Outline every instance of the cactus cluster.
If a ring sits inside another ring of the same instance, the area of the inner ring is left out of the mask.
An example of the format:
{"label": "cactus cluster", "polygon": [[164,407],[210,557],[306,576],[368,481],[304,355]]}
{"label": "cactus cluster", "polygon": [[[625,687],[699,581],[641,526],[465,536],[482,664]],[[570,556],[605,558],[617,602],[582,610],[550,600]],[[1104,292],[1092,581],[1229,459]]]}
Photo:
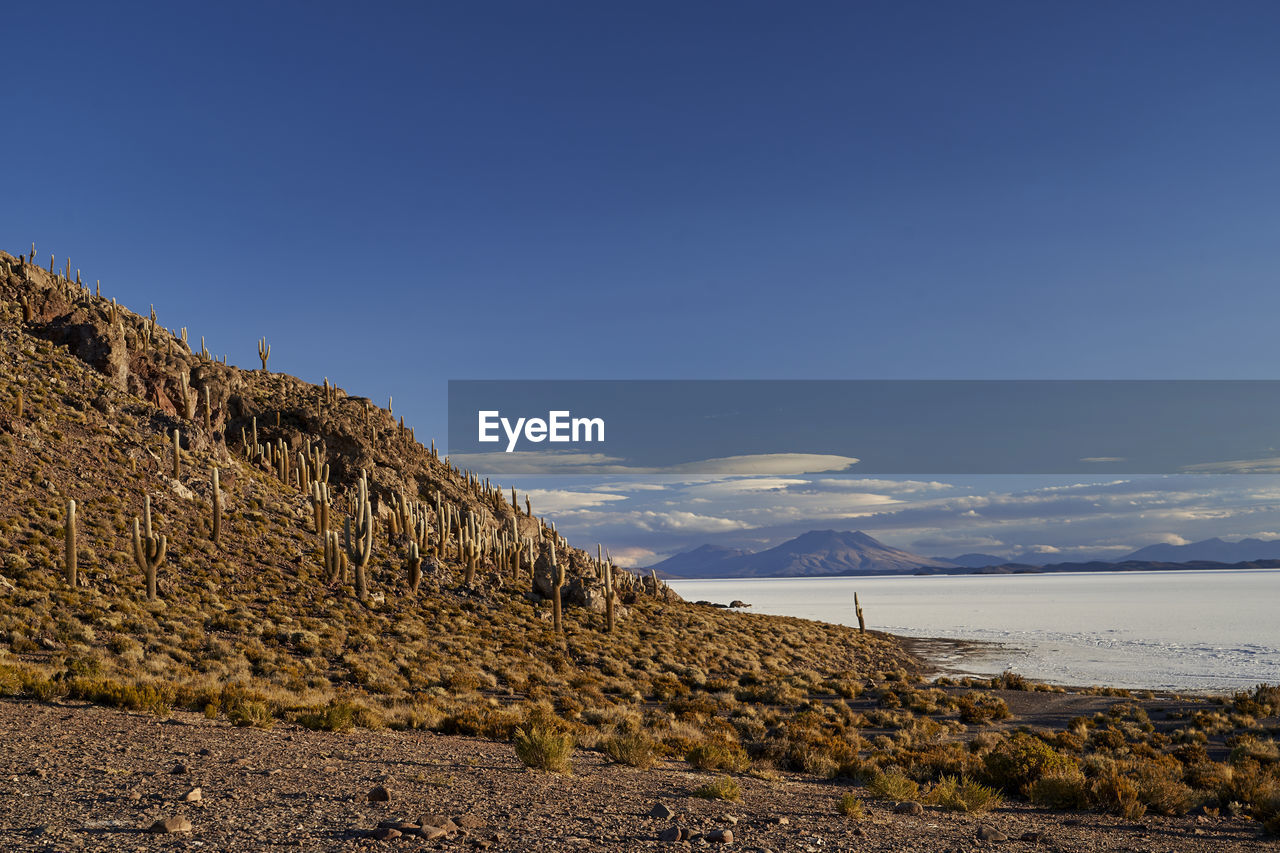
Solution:
{"label": "cactus cluster", "polygon": [[134,517],[133,530],[133,541],[135,560],[145,577],[148,601],[155,601],[157,597],[157,571],[164,561],[167,548],[167,537],[163,534],[153,535],[151,515],[151,500],[149,495],[145,496],[144,511],[145,523],[141,531],[138,518]]}

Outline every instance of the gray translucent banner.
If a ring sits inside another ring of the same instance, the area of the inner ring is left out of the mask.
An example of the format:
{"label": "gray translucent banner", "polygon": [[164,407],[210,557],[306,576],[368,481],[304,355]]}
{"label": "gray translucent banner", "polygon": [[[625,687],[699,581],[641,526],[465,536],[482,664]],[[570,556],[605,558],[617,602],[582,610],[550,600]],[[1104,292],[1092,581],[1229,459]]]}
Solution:
{"label": "gray translucent banner", "polygon": [[1003,380],[981,381],[939,380],[544,380],[449,381],[448,446],[455,463],[490,476],[607,473],[757,475],[782,471],[847,472],[862,475],[1280,473],[1280,380]]}

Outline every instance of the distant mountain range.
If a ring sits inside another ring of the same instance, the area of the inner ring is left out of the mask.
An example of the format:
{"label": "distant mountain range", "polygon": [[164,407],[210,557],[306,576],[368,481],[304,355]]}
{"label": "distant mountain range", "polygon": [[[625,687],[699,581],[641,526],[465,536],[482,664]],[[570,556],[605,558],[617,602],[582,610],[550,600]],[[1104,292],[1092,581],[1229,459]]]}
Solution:
{"label": "distant mountain range", "polygon": [[1144,547],[1123,558],[1119,562],[1177,562],[1208,561],[1224,563],[1233,563],[1280,559],[1280,540],[1267,540],[1248,538],[1235,542],[1228,542],[1216,537],[1183,545],[1157,544]]}
{"label": "distant mountain range", "polygon": [[926,567],[959,568],[956,564],[919,555],[889,546],[860,531],[821,530],[808,532],[768,550],[752,553],[730,550],[708,545],[674,556],[651,567],[660,573],[673,576],[707,578],[824,576],[854,574],[913,574]]}
{"label": "distant mountain range", "polygon": [[695,578],[772,577],[810,577],[848,575],[948,574],[986,570],[995,573],[1050,571],[1101,571],[1220,567],[1225,565],[1280,563],[1280,540],[1245,539],[1234,543],[1217,538],[1181,545],[1158,544],[1145,547],[1117,560],[1068,563],[1018,562],[991,554],[972,553],[951,557],[927,557],[889,546],[862,531],[813,530],[772,548],[755,553],[708,544],[676,555],[650,567],[662,576]]}

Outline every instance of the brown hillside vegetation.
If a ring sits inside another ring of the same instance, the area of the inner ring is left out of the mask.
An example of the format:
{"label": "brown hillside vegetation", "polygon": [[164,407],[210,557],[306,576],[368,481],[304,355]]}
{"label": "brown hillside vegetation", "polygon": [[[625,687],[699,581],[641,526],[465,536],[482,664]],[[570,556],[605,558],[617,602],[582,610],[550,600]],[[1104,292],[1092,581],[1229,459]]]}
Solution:
{"label": "brown hillside vegetation", "polygon": [[[656,578],[637,576],[567,542],[512,493],[456,469],[371,401],[265,369],[243,369],[220,363],[151,316],[138,315],[77,283],[78,274],[0,252],[0,695],[74,704],[86,701],[165,717],[178,708],[203,713],[222,738],[239,726],[257,729],[392,730],[433,742],[423,731],[495,738],[511,760],[552,771],[569,769],[574,750],[591,749],[593,774],[700,772],[706,799],[781,796],[799,773],[812,786],[843,779],[842,823],[852,833],[861,809],[887,814],[872,802],[922,801],[937,810],[977,815],[1015,800],[1053,809],[1092,809],[1131,820],[1203,810],[1205,818],[1280,830],[1280,749],[1274,739],[1280,689],[1263,687],[1222,700],[1080,695],[1067,725],[1038,725],[1035,709],[1063,694],[1016,679],[925,683],[922,664],[891,636],[819,623],[735,612],[683,601]],[[153,597],[143,566],[156,565]],[[74,539],[67,537],[70,501],[74,501]]]}

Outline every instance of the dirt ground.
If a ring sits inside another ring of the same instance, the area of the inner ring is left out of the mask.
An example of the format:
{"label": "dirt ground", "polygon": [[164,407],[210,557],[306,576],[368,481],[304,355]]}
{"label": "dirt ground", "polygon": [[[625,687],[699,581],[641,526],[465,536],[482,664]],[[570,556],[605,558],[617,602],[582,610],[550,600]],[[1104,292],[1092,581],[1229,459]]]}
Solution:
{"label": "dirt ground", "polygon": [[[526,770],[507,743],[418,732],[315,732],[282,724],[270,730],[241,728],[178,711],[167,719],[84,704],[0,701],[0,849],[8,851],[107,850],[251,850],[281,848],[318,851],[363,849],[624,850],[676,847],[726,847],[757,851],[959,851],[985,849],[1076,851],[1203,851],[1280,849],[1246,818],[1147,818],[1138,823],[1090,813],[1053,813],[1022,804],[1010,804],[980,818],[925,808],[921,815],[896,814],[892,804],[866,800],[867,817],[856,822],[836,812],[839,798],[860,788],[785,772],[770,779],[740,776],[741,802],[707,801],[691,795],[712,776],[675,761],[642,771],[611,764],[598,753],[578,751],[572,777]],[[157,821],[185,817],[191,831],[152,832]],[[445,824],[448,818],[458,829],[430,841],[415,828]],[[679,824],[692,839],[673,843],[659,841],[659,834]],[[381,824],[400,822],[399,837],[385,840],[373,837]],[[977,840],[983,824],[1009,837],[1001,843]],[[734,838],[727,844],[709,841],[704,835],[727,828]],[[677,815],[665,820],[648,816],[660,802]],[[376,786],[387,789],[388,802],[369,802]],[[184,799],[194,787],[201,789],[198,802]]]}

